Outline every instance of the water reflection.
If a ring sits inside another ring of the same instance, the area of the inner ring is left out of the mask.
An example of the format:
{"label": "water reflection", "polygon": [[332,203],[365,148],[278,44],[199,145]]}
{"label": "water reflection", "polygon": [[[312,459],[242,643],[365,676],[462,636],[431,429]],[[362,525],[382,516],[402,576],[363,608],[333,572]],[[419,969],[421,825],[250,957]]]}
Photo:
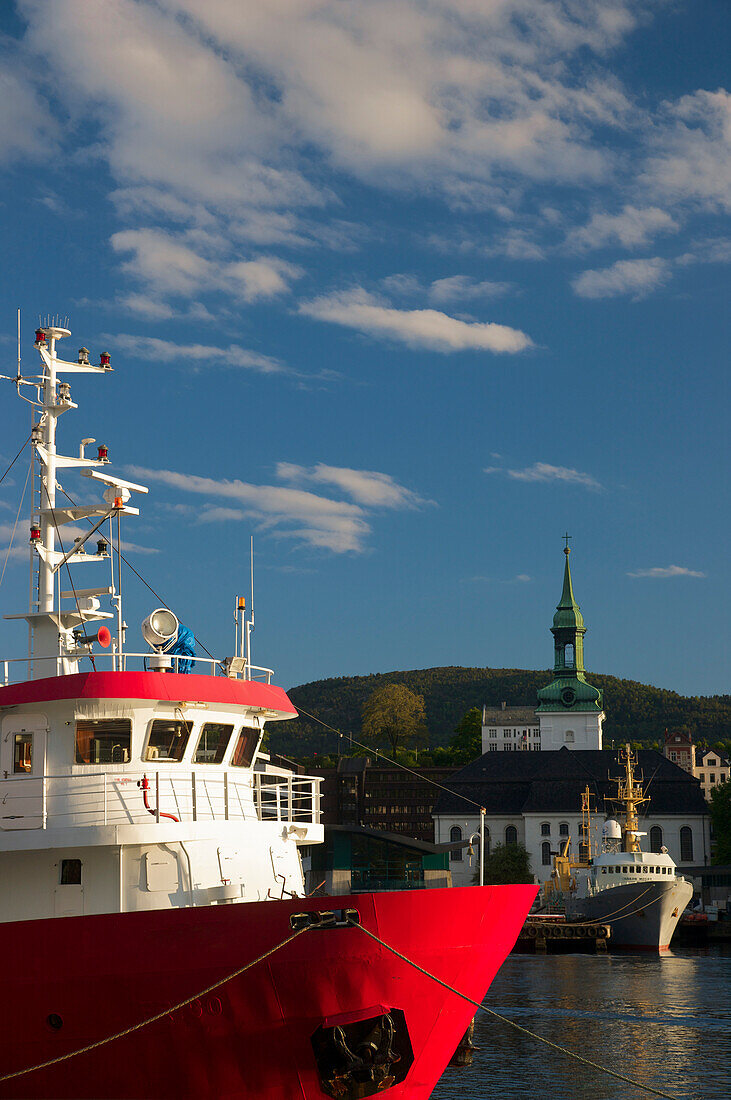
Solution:
{"label": "water reflection", "polygon": [[[510,956],[499,973],[485,1003],[555,1043],[565,1046],[589,1059],[684,1100],[713,1100],[731,1095],[731,948],[724,946],[678,951],[666,956],[612,955]],[[433,1100],[483,1100],[487,1097],[516,1100],[634,1100],[651,1095],[564,1056],[484,1015],[477,1015],[475,1041],[479,1047],[472,1068],[447,1071],[433,1094]]]}

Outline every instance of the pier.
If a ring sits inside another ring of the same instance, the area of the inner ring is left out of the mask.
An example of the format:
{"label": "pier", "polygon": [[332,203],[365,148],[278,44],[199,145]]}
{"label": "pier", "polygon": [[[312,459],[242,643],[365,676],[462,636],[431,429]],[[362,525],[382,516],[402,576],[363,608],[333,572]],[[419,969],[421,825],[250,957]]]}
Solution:
{"label": "pier", "polygon": [[607,951],[608,942],[611,937],[611,925],[599,923],[567,922],[563,920],[551,920],[544,918],[528,918],[522,928],[513,951],[517,953],[532,953],[537,954],[556,953],[565,951],[603,953]]}

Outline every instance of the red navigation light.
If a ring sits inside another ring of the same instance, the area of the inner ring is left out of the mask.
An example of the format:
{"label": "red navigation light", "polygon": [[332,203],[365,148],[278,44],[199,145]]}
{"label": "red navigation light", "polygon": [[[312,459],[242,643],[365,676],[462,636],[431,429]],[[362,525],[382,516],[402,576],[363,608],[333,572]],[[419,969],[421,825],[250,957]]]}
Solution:
{"label": "red navigation light", "polygon": [[103,352],[100,356],[100,366],[107,369],[111,369],[110,365],[111,363],[111,357],[109,353]]}
{"label": "red navigation light", "polygon": [[41,538],[41,529],[37,526],[33,525],[30,529],[30,542],[35,543],[39,542]]}
{"label": "red navigation light", "polygon": [[46,343],[46,335],[43,329],[38,328],[35,333],[35,343],[37,347]]}
{"label": "red navigation light", "polygon": [[98,446],[98,460],[104,462],[109,461],[108,456],[108,447],[102,444]]}

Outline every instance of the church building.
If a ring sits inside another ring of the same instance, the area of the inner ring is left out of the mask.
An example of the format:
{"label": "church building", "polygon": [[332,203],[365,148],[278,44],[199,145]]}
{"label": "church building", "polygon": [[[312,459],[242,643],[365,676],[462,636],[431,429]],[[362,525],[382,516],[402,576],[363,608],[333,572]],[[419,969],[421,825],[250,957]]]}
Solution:
{"label": "church building", "polygon": [[564,550],[565,560],[562,595],[554,615],[551,629],[554,639],[554,677],[550,684],[538,691],[538,705],[536,709],[520,707],[483,708],[482,727],[482,753],[495,751],[558,750],[564,746],[576,750],[597,750],[602,748],[602,726],[604,719],[602,692],[587,682],[585,673],[583,641],[586,629],[580,608],[574,597],[569,559],[570,550],[567,544]]}

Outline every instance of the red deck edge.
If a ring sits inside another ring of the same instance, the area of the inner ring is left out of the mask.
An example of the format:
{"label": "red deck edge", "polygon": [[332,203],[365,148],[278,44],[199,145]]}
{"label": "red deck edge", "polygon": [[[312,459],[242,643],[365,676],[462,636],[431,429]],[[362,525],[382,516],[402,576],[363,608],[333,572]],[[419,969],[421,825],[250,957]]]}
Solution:
{"label": "red deck edge", "polygon": [[98,699],[146,699],[230,704],[282,712],[289,716],[297,716],[297,711],[282,688],[253,681],[242,681],[221,677],[185,674],[137,671],[113,672],[90,672],[31,680],[0,688],[0,708],[26,703],[35,703],[75,698]]}

